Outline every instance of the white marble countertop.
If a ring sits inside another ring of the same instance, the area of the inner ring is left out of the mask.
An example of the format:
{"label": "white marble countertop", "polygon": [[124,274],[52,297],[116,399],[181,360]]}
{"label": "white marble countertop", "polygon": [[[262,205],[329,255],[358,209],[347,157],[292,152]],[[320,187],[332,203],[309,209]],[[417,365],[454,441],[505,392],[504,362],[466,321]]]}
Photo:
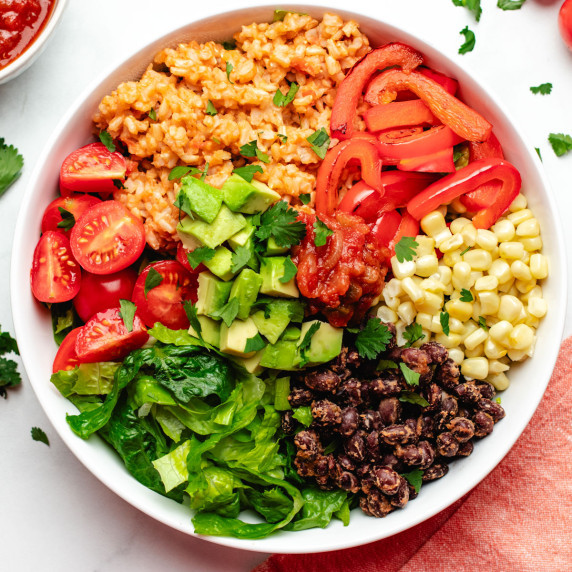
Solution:
{"label": "white marble countertop", "polygon": [[[0,507],[1,569],[8,571],[89,571],[108,572],[129,570],[210,571],[248,571],[266,556],[225,548],[175,532],[138,511],[106,488],[77,461],[49,424],[23,372],[24,383],[0,403]],[[447,0],[354,0],[353,6],[403,28],[438,47],[485,81],[496,96],[509,108],[531,146],[541,149],[545,169],[564,219],[569,208],[572,213],[572,154],[557,159],[546,139],[550,132],[572,133],[572,55],[560,40],[557,26],[558,0],[528,0],[520,11],[502,12],[493,0],[483,0],[483,15],[478,25],[469,12]],[[136,48],[202,14],[204,8],[195,0],[99,0],[95,2],[70,0],[61,25],[38,61],[18,78],[0,87],[0,137],[17,146],[27,162],[20,180],[0,199],[0,295],[0,322],[3,331],[13,331],[9,295],[9,273],[13,231],[20,201],[36,159],[62,114],[93,79]],[[462,56],[456,53],[463,39],[458,32],[467,25],[477,34],[475,51]],[[43,427],[51,442],[50,448],[30,439],[31,426]],[[551,96],[533,95],[528,88],[550,81],[554,87]],[[210,6],[233,9],[240,5],[226,0],[211,0]],[[572,333],[572,310],[568,308],[565,335]],[[331,0],[322,5],[349,9],[347,3]],[[566,243],[572,243],[572,225],[565,225]]]}

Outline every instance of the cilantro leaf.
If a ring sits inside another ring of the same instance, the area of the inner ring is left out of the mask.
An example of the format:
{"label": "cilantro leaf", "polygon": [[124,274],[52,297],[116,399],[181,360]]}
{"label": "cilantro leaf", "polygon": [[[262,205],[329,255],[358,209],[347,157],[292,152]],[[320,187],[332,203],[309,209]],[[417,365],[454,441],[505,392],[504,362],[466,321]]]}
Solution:
{"label": "cilantro leaf", "polygon": [[48,437],[42,429],[38,427],[32,427],[31,432],[32,440],[41,442],[47,445],[48,446],[50,445]]}
{"label": "cilantro leaf", "polygon": [[304,223],[297,220],[298,213],[284,201],[279,201],[262,214],[260,218],[260,222],[261,226],[255,231],[255,236],[262,240],[266,240],[271,236],[275,239],[277,246],[288,248],[295,244],[298,244],[304,237],[306,233],[306,227]]}
{"label": "cilantro leaf", "polygon": [[17,368],[17,364],[15,361],[0,357],[0,396],[6,398],[6,387],[13,387],[20,384],[22,380]]}
{"label": "cilantro leaf", "polygon": [[0,138],[0,196],[18,179],[24,164],[23,158],[15,147],[11,145],[9,146],[4,143],[4,138]]}
{"label": "cilantro leaf", "polygon": [[480,327],[486,331],[488,331],[488,327],[486,323],[486,319],[482,316],[479,316],[478,323],[479,327]]}
{"label": "cilantro leaf", "polygon": [[410,472],[401,474],[408,482],[412,486],[413,486],[416,493],[420,493],[419,492],[422,485],[422,481],[423,471],[420,469],[416,469]]}
{"label": "cilantro leaf", "polygon": [[235,50],[236,48],[236,44],[234,40],[230,40],[232,41],[223,41],[222,44],[223,48],[228,51]]}
{"label": "cilantro leaf", "polygon": [[292,416],[303,425],[307,427],[310,426],[313,421],[313,417],[311,412],[311,408],[308,406],[303,406],[301,407],[295,408]]}
{"label": "cilantro leaf", "polygon": [[128,332],[133,332],[133,323],[135,314],[137,307],[133,302],[123,299],[119,299],[120,307],[120,315]]}
{"label": "cilantro leaf", "polygon": [[281,107],[285,107],[294,100],[295,96],[298,91],[300,86],[296,83],[292,82],[286,95],[283,94],[278,88],[274,96],[273,101],[274,105]]}
{"label": "cilantro leaf", "polygon": [[413,257],[416,253],[416,249],[419,245],[418,244],[413,237],[403,236],[397,243],[395,246],[395,254],[399,262],[409,261],[413,260]]}
{"label": "cilantro leaf", "polygon": [[542,161],[542,157],[540,149],[537,147],[535,147],[535,150],[540,160]]}
{"label": "cilantro leaf", "polygon": [[244,353],[250,353],[248,352],[258,351],[264,348],[266,344],[260,334],[261,333],[257,333],[253,338],[247,338],[245,346]]}
{"label": "cilantro leaf", "polygon": [[472,247],[471,246],[467,246],[460,254],[460,256],[462,256],[467,253],[467,252],[471,250]]}
{"label": "cilantro leaf", "polygon": [[271,162],[269,156],[258,148],[257,142],[258,141],[254,140],[240,147],[240,152],[242,156],[250,158],[255,157],[262,162],[267,163]]}
{"label": "cilantro leaf", "polygon": [[289,256],[285,259],[284,266],[284,275],[278,279],[282,283],[287,283],[295,277],[297,273],[297,267],[294,263]]}
{"label": "cilantro leaf", "polygon": [[203,340],[202,333],[202,327],[197,315],[197,309],[191,300],[184,300],[183,305],[185,312],[189,321],[190,325],[201,340]]}
{"label": "cilantro leaf", "polygon": [[415,386],[419,385],[420,374],[412,370],[404,363],[400,361],[399,367],[404,377],[407,384]]}
{"label": "cilantro leaf", "polygon": [[305,13],[295,12],[276,9],[274,12],[273,18],[273,22],[283,21],[286,15],[290,13],[293,14],[304,15],[308,15]]}
{"label": "cilantro leaf", "polygon": [[280,139],[282,144],[283,143],[286,143],[288,139],[287,135],[282,134],[278,133],[277,135]]}
{"label": "cilantro leaf", "polygon": [[324,246],[327,241],[327,237],[335,233],[322,221],[316,216],[316,220],[313,225],[315,235],[314,240],[315,246]]}
{"label": "cilantro leaf", "polygon": [[57,228],[61,228],[65,230],[71,229],[75,224],[75,218],[73,214],[69,211],[61,207],[58,207],[62,220],[57,224]]}
{"label": "cilantro leaf", "polygon": [[367,359],[375,359],[380,353],[386,349],[388,343],[391,341],[392,335],[387,325],[378,318],[374,317],[369,319],[365,327],[357,333],[355,344],[358,351],[359,355]]}
{"label": "cilantro leaf", "polygon": [[216,318],[220,318],[223,320],[227,327],[230,327],[232,323],[236,318],[238,314],[239,308],[239,302],[238,298],[234,297],[229,300],[220,310],[215,311],[210,314],[211,317]]}
{"label": "cilantro leaf", "polygon": [[214,116],[218,113],[216,108],[210,99],[209,98],[208,102],[205,113],[211,116]]}
{"label": "cilantro leaf", "polygon": [[417,393],[409,391],[402,391],[399,397],[399,401],[413,404],[418,405],[422,407],[427,407],[430,403]]}
{"label": "cilantro leaf", "polygon": [[101,142],[107,148],[109,152],[113,153],[116,151],[116,147],[111,136],[107,130],[102,130],[99,135],[99,138]]}
{"label": "cilantro leaf", "polygon": [[470,291],[470,290],[462,288],[461,291],[460,300],[463,302],[471,302],[475,299]]}
{"label": "cilantro leaf", "polygon": [[215,249],[204,246],[196,248],[193,252],[187,252],[187,258],[190,265],[193,270],[197,268],[200,264],[213,258],[215,254]]}
{"label": "cilantro leaf", "polygon": [[231,258],[231,271],[236,274],[238,272],[250,261],[252,254],[251,249],[246,245],[237,247]]}
{"label": "cilantro leaf", "polygon": [[316,131],[306,139],[311,145],[312,150],[323,160],[328,150],[329,145],[331,140],[329,134],[324,128],[320,128],[320,129]]}
{"label": "cilantro leaf", "polygon": [[556,134],[551,132],[548,139],[555,153],[559,157],[571,151],[572,151],[572,136],[566,134],[560,133]]}
{"label": "cilantro leaf", "polygon": [[118,179],[112,179],[112,182],[115,187],[116,188],[120,190],[125,189],[125,187],[122,181]]}
{"label": "cilantro leaf", "polygon": [[480,0],[451,0],[455,6],[459,6],[467,8],[474,15],[477,22],[479,21],[482,13],[482,10]]}
{"label": "cilantro leaf", "polygon": [[459,54],[464,54],[470,52],[474,49],[476,41],[475,35],[467,26],[459,33],[465,37],[465,41],[461,46],[458,51]]}
{"label": "cilantro leaf", "polygon": [[398,364],[391,360],[380,359],[376,367],[376,371],[380,371],[388,369],[398,369]]}
{"label": "cilantro leaf", "polygon": [[230,79],[230,75],[234,68],[234,67],[231,62],[227,61],[226,64],[226,73],[228,81],[232,84],[234,84],[234,82]]}
{"label": "cilantro leaf", "polygon": [[552,90],[552,83],[543,83],[538,86],[534,87],[530,87],[530,91],[534,94],[539,94],[543,95],[550,94]]}
{"label": "cilantro leaf", "polygon": [[155,268],[151,267],[145,279],[144,288],[144,295],[146,299],[149,291],[156,287],[160,285],[163,280],[163,277]]}
{"label": "cilantro leaf", "polygon": [[299,351],[301,358],[301,362],[300,364],[302,368],[307,364],[309,360],[306,355],[306,351],[310,346],[312,338],[316,332],[321,328],[322,322],[317,321],[311,324],[311,325],[305,334],[303,339],[299,346]]}
{"label": "cilantro leaf", "polygon": [[252,181],[255,173],[263,173],[262,167],[258,165],[246,165],[246,166],[235,168],[232,172],[238,175],[248,182]]}
{"label": "cilantro leaf", "polygon": [[156,112],[154,108],[151,108],[148,113],[149,118],[153,121],[157,121],[157,117]]}
{"label": "cilantro leaf", "polygon": [[443,333],[448,337],[450,333],[449,320],[450,317],[448,312],[441,312],[440,315],[440,323],[442,327],[443,331]]}
{"label": "cilantro leaf", "polygon": [[403,335],[404,339],[408,340],[407,344],[405,344],[405,347],[410,347],[417,341],[424,338],[425,334],[422,332],[422,328],[421,324],[414,322],[406,327]]}
{"label": "cilantro leaf", "polygon": [[505,11],[512,10],[517,10],[522,7],[526,0],[498,0],[497,7]]}
{"label": "cilantro leaf", "polygon": [[14,353],[19,355],[19,351],[16,340],[11,336],[9,332],[0,332],[0,355],[8,353]]}
{"label": "cilantro leaf", "polygon": [[306,193],[299,195],[299,197],[298,197],[300,200],[304,205],[308,205],[310,203],[311,199],[311,194],[309,193]]}
{"label": "cilantro leaf", "polygon": [[187,175],[192,175],[204,173],[196,167],[184,166],[177,166],[172,169],[169,174],[168,179],[170,181],[179,179]]}

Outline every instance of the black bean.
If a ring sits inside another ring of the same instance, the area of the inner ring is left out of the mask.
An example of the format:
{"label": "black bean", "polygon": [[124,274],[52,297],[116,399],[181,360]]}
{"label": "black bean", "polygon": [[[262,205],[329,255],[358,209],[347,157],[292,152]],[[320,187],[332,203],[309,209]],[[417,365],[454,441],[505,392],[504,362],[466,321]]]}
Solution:
{"label": "black bean", "polygon": [[360,489],[360,484],[356,476],[349,472],[342,472],[339,479],[339,485],[342,489],[353,493],[357,493]]}
{"label": "black bean", "polygon": [[440,434],[437,438],[436,442],[437,452],[440,456],[445,457],[452,457],[456,455],[458,451],[459,447],[459,443],[450,432],[445,432]]}
{"label": "black bean", "polygon": [[292,411],[286,411],[282,414],[281,421],[281,427],[283,431],[286,435],[290,435],[294,434],[298,422],[294,419]]}
{"label": "black bean", "polygon": [[404,508],[408,501],[410,497],[409,490],[409,485],[407,481],[402,477],[400,477],[400,485],[398,490],[395,495],[391,497],[390,502],[394,507],[399,508]]}
{"label": "black bean", "polygon": [[425,352],[429,357],[429,362],[432,364],[436,364],[441,365],[448,359],[449,355],[447,350],[442,344],[435,342],[428,342],[421,345],[419,349]]}
{"label": "black bean", "polygon": [[394,397],[381,400],[378,407],[378,411],[380,415],[380,420],[382,424],[386,426],[395,424],[399,419],[402,409],[401,404],[397,398]]}
{"label": "black bean", "polygon": [[484,437],[488,435],[493,431],[494,425],[494,421],[492,416],[487,413],[483,411],[477,411],[473,416],[472,420],[475,426],[475,436],[480,438]]}
{"label": "black bean", "polygon": [[338,375],[329,369],[323,370],[315,370],[310,372],[305,376],[304,381],[307,387],[314,391],[335,393],[340,383],[340,379]]}
{"label": "black bean", "polygon": [[449,468],[447,464],[443,463],[436,463],[424,471],[422,478],[422,480],[424,483],[436,480],[445,476],[448,472]]}
{"label": "black bean", "polygon": [[345,436],[349,436],[355,432],[358,428],[359,416],[356,408],[352,407],[347,407],[342,410],[341,415],[341,422],[338,430],[341,434]]}
{"label": "black bean", "polygon": [[318,454],[322,453],[322,447],[317,433],[313,430],[304,430],[295,435],[294,442],[297,448],[297,455],[304,459],[311,460],[315,459]]}
{"label": "black bean", "polygon": [[458,366],[452,359],[448,358],[436,369],[434,379],[437,382],[447,389],[451,389],[459,383],[460,371]]}
{"label": "black bean", "polygon": [[470,440],[459,444],[459,449],[457,453],[457,456],[462,457],[466,457],[470,455],[473,451],[474,447],[473,442]]}
{"label": "black bean", "polygon": [[366,452],[365,435],[363,431],[358,431],[351,436],[348,440],[346,440],[344,448],[346,453],[349,457],[355,461],[363,461],[365,457]]}
{"label": "black bean", "polygon": [[310,405],[310,404],[315,397],[315,394],[311,391],[307,389],[301,388],[293,388],[288,398],[290,405],[295,408],[297,407]]}
{"label": "black bean", "polygon": [[325,425],[329,425],[329,426],[341,424],[342,418],[342,410],[338,405],[326,399],[325,399],[312,402],[311,409],[312,416],[316,422]]}
{"label": "black bean", "polygon": [[465,442],[469,440],[474,436],[475,430],[474,423],[469,419],[462,417],[455,417],[447,424],[447,428],[459,443]]}
{"label": "black bean", "polygon": [[505,417],[505,412],[501,405],[488,399],[483,398],[478,401],[476,405],[478,409],[487,413],[492,417],[495,423],[496,423]]}

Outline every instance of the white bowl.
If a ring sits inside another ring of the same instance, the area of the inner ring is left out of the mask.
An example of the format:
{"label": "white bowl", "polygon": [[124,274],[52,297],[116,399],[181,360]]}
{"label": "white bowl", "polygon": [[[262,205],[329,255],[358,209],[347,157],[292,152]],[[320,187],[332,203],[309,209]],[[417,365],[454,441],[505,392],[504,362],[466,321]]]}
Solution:
{"label": "white bowl", "polygon": [[4,68],[0,70],[0,84],[7,82],[16,77],[31,66],[45,48],[48,40],[59,23],[66,7],[67,0],[55,0],[55,4],[49,19],[44,26],[40,33],[21,55],[19,56]]}
{"label": "white bowl", "polygon": [[[259,541],[207,537],[211,541],[225,545],[255,551],[286,553],[310,553],[356,546],[396,534],[433,516],[460,498],[484,478],[508,452],[531,418],[544,392],[556,360],[564,325],[566,297],[566,262],[563,236],[556,207],[540,162],[532,145],[526,142],[503,108],[490,97],[483,85],[430,45],[401,30],[360,14],[314,6],[281,6],[320,17],[325,11],[333,11],[345,18],[356,18],[374,45],[397,39],[411,45],[424,54],[429,65],[460,80],[462,98],[490,120],[509,160],[520,170],[524,184],[523,190],[541,225],[544,250],[550,261],[550,275],[543,285],[544,296],[549,302],[549,311],[539,328],[535,356],[510,371],[512,385],[501,396],[507,415],[490,436],[477,444],[471,457],[452,463],[447,477],[425,486],[417,499],[383,519],[368,518],[358,509],[353,512],[350,525],[344,529],[340,521],[334,521],[326,528],[294,533],[283,532]],[[24,364],[39,401],[59,434],[79,460],[108,487],[133,505],[154,518],[189,535],[194,535],[188,509],[147,489],[128,474],[120,460],[98,436],[83,441],[70,431],[65,419],[66,413],[74,413],[74,407],[48,382],[56,349],[52,340],[50,316],[32,297],[29,286],[29,270],[44,208],[56,196],[59,166],[69,152],[92,140],[90,119],[102,97],[113,90],[121,81],[137,78],[161,48],[186,40],[228,39],[243,24],[271,19],[274,6],[261,6],[216,15],[216,8],[211,9],[213,16],[175,30],[129,58],[120,66],[92,85],[64,117],[48,143],[38,162],[24,197],[16,230],[12,263],[12,308],[16,332]]]}

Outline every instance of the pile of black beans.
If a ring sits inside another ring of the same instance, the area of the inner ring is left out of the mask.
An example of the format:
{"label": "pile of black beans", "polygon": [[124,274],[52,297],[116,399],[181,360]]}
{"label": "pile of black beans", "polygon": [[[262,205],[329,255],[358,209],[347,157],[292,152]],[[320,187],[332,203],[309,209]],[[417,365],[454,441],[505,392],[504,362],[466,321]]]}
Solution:
{"label": "pile of black beans", "polygon": [[[293,435],[296,448],[294,463],[297,473],[325,490],[342,489],[357,495],[361,509],[370,516],[383,517],[396,508],[402,508],[418,494],[405,476],[419,469],[424,483],[441,478],[448,472],[448,462],[472,454],[474,440],[483,438],[492,432],[495,423],[505,416],[504,409],[494,400],[494,387],[489,383],[463,379],[457,366],[449,357],[446,348],[435,342],[426,343],[417,348],[396,347],[394,336],[386,351],[374,361],[361,359],[355,348],[345,346],[336,360],[324,366],[302,372],[293,377],[289,401],[293,409],[304,406],[310,406],[313,420],[308,428],[299,425],[290,410],[283,414],[282,428],[287,435]],[[399,368],[392,367],[377,371],[379,359],[402,363],[419,375],[419,385],[408,385]],[[428,402],[427,406],[411,403],[412,391]]]}

